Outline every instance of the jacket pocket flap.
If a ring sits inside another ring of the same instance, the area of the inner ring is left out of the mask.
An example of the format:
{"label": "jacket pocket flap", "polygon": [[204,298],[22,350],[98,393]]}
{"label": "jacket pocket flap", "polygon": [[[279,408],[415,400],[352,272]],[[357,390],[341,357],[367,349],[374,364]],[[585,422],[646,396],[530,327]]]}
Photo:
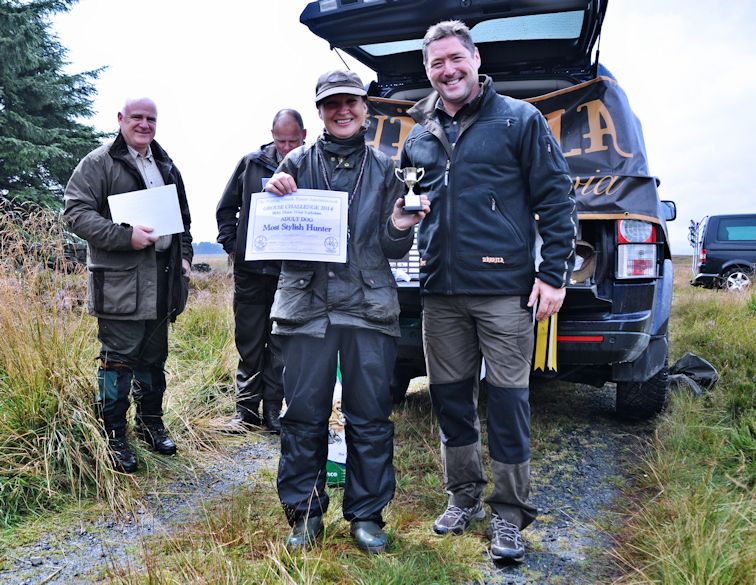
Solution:
{"label": "jacket pocket flap", "polygon": [[286,288],[305,289],[310,285],[315,271],[288,271],[284,273],[281,273],[279,285],[280,288]]}
{"label": "jacket pocket flap", "polygon": [[115,270],[107,267],[90,267],[91,289],[90,297],[95,313],[105,315],[130,315],[136,312],[138,300],[138,273],[136,268]]}
{"label": "jacket pocket flap", "polygon": [[126,266],[101,265],[98,264],[90,264],[87,269],[91,272],[131,272],[136,270],[137,264]]}
{"label": "jacket pocket flap", "polygon": [[386,270],[363,270],[361,273],[364,284],[369,288],[373,289],[385,287],[395,287],[396,283],[392,274]]}

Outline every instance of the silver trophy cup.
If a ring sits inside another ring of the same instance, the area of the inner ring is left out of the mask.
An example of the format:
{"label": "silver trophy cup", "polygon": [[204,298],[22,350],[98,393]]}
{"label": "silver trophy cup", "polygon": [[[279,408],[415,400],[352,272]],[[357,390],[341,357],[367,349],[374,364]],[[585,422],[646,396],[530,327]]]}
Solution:
{"label": "silver trophy cup", "polygon": [[421,180],[424,175],[424,168],[406,167],[401,169],[395,169],[395,173],[398,179],[407,185],[408,191],[404,198],[403,212],[407,213],[416,213],[423,210],[420,198],[420,196],[413,191],[414,186]]}

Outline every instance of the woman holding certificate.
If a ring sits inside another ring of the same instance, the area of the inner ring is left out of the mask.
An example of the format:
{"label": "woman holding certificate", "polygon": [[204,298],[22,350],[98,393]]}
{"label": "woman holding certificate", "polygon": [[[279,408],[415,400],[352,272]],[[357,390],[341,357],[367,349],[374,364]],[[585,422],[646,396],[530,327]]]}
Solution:
{"label": "woman holding certificate", "polygon": [[325,73],[317,81],[315,102],[326,129],[314,144],[292,150],[266,185],[266,190],[276,195],[296,197],[297,188],[348,192],[347,263],[284,260],[271,316],[274,333],[281,336],[284,365],[284,391],[288,410],[282,417],[281,454],[277,481],[279,496],[292,529],[286,544],[291,550],[310,545],[323,531],[323,516],[329,505],[326,483],[327,438],[337,363],[342,371],[342,410],[345,416],[347,452],[343,513],[358,547],[369,553],[382,552],[388,544],[381,512],[394,494],[392,402],[389,387],[399,334],[399,307],[396,286],[387,258],[402,258],[412,246],[415,226],[430,210],[428,199],[422,195],[422,210],[416,213],[402,212],[404,185],[396,178],[393,160],[365,143],[367,108],[366,93],[359,77],[354,72],[338,70]]}

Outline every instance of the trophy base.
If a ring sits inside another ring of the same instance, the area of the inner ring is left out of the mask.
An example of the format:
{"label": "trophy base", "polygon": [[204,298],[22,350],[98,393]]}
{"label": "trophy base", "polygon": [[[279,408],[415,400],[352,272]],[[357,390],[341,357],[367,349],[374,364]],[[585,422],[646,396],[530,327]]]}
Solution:
{"label": "trophy base", "polygon": [[403,213],[412,214],[423,211],[423,207],[420,200],[420,196],[415,194],[405,196],[405,203],[402,209]]}

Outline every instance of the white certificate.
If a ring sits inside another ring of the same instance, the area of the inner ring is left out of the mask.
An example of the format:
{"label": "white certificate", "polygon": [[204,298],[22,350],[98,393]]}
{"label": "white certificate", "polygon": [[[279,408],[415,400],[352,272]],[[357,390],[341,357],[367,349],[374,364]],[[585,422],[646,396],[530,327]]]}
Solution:
{"label": "white certificate", "polygon": [[245,255],[245,260],[264,260],[268,259],[322,261],[326,262],[345,263],[347,247],[347,222],[348,192],[301,189],[282,197],[265,192],[252,194]]}
{"label": "white certificate", "polygon": [[113,222],[154,228],[150,235],[159,236],[184,232],[184,227],[175,184],[108,196],[108,201]]}

